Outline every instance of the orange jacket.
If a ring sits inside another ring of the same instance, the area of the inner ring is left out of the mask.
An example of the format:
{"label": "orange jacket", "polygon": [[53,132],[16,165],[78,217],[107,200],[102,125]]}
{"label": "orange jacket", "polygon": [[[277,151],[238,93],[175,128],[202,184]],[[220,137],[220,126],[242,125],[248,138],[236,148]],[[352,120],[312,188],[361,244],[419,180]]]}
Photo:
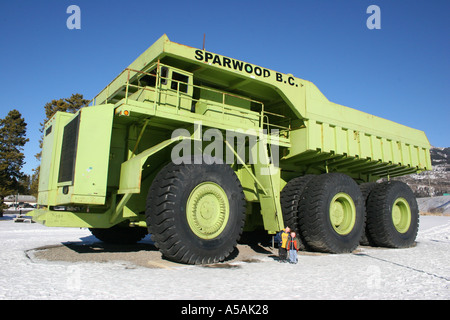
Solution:
{"label": "orange jacket", "polygon": [[[293,250],[293,248],[294,248],[297,252],[299,249],[299,241],[296,236],[293,240],[290,236],[289,239],[287,243],[286,248],[288,250]],[[290,247],[294,247],[292,248]]]}

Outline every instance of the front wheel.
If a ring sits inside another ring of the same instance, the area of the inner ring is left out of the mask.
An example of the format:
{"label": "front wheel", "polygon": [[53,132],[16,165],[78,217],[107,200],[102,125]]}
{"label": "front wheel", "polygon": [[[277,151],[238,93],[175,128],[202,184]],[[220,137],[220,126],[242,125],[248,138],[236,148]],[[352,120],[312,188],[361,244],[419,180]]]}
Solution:
{"label": "front wheel", "polygon": [[170,162],[158,174],[152,184],[147,199],[146,218],[150,233],[154,242],[166,258],[178,262],[190,264],[198,264],[213,263],[224,260],[233,251],[242,232],[245,219],[245,201],[242,187],[236,175],[229,165],[221,164],[184,164],[176,165]]}

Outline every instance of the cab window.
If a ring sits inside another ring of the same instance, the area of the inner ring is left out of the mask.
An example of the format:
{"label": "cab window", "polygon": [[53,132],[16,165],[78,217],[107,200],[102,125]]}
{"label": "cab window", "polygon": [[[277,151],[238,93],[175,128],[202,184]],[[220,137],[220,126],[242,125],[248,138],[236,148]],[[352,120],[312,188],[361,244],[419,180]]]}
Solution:
{"label": "cab window", "polygon": [[189,77],[187,76],[174,71],[173,70],[172,75],[171,89],[175,90],[179,90],[181,92],[187,93],[188,91],[188,85]]}

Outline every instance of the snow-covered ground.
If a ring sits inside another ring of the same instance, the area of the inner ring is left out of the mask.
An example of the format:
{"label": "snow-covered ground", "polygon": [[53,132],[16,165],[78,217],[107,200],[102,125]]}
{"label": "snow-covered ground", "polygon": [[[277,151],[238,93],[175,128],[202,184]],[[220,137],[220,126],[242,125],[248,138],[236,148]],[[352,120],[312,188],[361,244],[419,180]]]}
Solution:
{"label": "snow-covered ground", "polygon": [[356,253],[339,255],[300,255],[298,265],[280,264],[268,256],[258,263],[239,262],[232,268],[207,268],[200,266],[184,266],[154,269],[136,266],[120,261],[104,263],[94,262],[54,262],[31,259],[27,256],[27,250],[43,246],[60,244],[69,241],[79,241],[91,235],[87,229],[48,228],[38,224],[24,223],[14,223],[9,216],[0,218],[0,299],[210,299],[283,299],[288,291],[291,299],[450,299],[450,216],[422,216],[416,247],[408,249],[391,249],[363,247]]}

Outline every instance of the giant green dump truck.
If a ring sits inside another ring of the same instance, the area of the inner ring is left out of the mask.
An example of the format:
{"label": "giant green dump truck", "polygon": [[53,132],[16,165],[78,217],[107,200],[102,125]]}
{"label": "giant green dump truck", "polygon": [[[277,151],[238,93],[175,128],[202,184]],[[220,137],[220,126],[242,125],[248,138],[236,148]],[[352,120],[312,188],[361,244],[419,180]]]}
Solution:
{"label": "giant green dump truck", "polygon": [[[167,259],[190,264],[212,263],[223,260],[233,251],[243,231],[265,230],[272,235],[286,226],[297,231],[306,249],[334,253],[352,252],[363,239],[373,245],[391,247],[407,247],[414,244],[418,228],[418,208],[413,194],[407,185],[389,178],[431,169],[429,142],[423,132],[350,108],[330,102],[313,83],[293,76],[213,53],[172,42],[164,35],[122,72],[95,97],[90,105],[73,114],[57,112],[45,125],[39,184],[38,209],[33,212],[33,220],[50,227],[88,227],[96,237],[105,242],[122,243],[135,243],[150,233],[155,244]],[[382,177],[388,177],[387,182],[375,183]]]}

